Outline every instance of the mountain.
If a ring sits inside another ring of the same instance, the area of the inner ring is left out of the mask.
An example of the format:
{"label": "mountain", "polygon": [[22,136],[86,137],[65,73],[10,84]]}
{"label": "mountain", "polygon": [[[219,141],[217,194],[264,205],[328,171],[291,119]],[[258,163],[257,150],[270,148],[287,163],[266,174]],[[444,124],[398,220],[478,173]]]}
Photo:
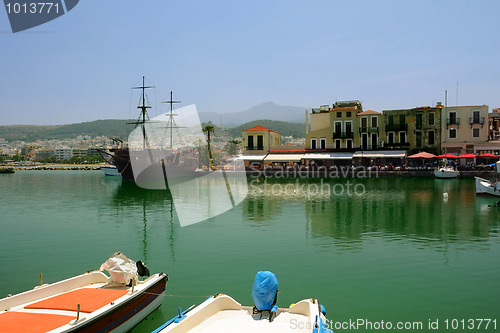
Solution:
{"label": "mountain", "polygon": [[200,120],[203,122],[208,122],[210,121],[220,127],[222,119],[222,126],[227,127],[237,126],[247,122],[253,121],[257,119],[263,119],[301,123],[305,123],[305,112],[306,108],[303,107],[287,106],[278,105],[272,102],[267,102],[255,106],[243,111],[231,113],[203,112],[199,113]]}
{"label": "mountain", "polygon": [[53,139],[68,139],[75,138],[80,135],[87,135],[92,137],[99,136],[126,138],[128,134],[127,130],[131,130],[130,126],[125,125],[129,120],[121,120],[110,119],[106,120],[99,120],[88,122],[63,125],[50,125],[46,126],[28,125],[14,125],[0,126],[0,138],[10,141],[20,140],[30,142],[38,139],[42,140]]}
{"label": "mountain", "polygon": [[238,126],[229,128],[224,128],[229,134],[232,138],[241,137],[243,130],[251,128],[259,125],[278,132],[283,136],[292,136],[295,138],[305,138],[305,123],[300,123],[280,121],[264,119],[262,120],[256,120],[249,122],[243,124]]}

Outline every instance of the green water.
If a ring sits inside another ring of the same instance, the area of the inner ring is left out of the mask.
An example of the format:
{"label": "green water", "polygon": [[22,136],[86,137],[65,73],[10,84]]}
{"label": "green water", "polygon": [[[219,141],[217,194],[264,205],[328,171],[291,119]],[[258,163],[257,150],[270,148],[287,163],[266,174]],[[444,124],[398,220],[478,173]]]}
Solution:
{"label": "green water", "polygon": [[[133,332],[149,332],[173,316],[179,305],[183,308],[202,302],[206,297],[218,292],[229,294],[243,304],[252,305],[251,288],[257,270],[272,270],[280,282],[278,304],[284,307],[303,298],[316,297],[325,305],[329,319],[339,323],[362,319],[374,322],[423,322],[423,329],[406,331],[430,332],[427,322],[439,319],[439,332],[446,332],[445,320],[485,318],[495,319],[500,330],[500,208],[490,207],[497,199],[475,197],[473,179],[440,180],[429,178],[390,178],[311,180],[262,179],[259,184],[251,183],[249,196],[236,208],[202,223],[180,228],[167,192],[141,189],[132,184],[104,178],[98,171],[20,171],[0,178],[0,297],[30,289],[40,281],[38,275],[41,271],[47,284],[96,268],[114,252],[119,250],[134,260],[144,260],[152,272],[162,271],[170,275],[164,305],[135,328]],[[358,191],[354,194],[339,193],[348,180]],[[463,330],[460,325],[450,332],[471,332],[494,331],[491,323],[488,330]],[[369,327],[358,327],[357,332],[376,332]],[[337,328],[336,332],[354,331]]]}

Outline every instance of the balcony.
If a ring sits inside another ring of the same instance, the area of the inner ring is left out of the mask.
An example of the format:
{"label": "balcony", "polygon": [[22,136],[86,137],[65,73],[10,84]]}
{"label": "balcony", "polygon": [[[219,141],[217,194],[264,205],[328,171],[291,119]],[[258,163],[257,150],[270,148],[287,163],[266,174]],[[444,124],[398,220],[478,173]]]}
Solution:
{"label": "balcony", "polygon": [[455,125],[459,126],[460,124],[460,118],[447,118],[447,126],[451,125]]}
{"label": "balcony", "polygon": [[471,127],[475,124],[480,124],[482,128],[485,122],[485,117],[472,117],[468,119]]}
{"label": "balcony", "polygon": [[410,145],[410,143],[409,142],[399,143],[386,143],[388,142],[384,143],[384,148],[393,149],[408,149]]}
{"label": "balcony", "polygon": [[379,128],[377,127],[360,127],[359,130],[360,133],[377,133],[379,132]]}
{"label": "balcony", "polygon": [[401,131],[407,131],[408,129],[408,124],[387,124],[385,127],[386,132],[390,132],[392,131],[396,132]]}
{"label": "balcony", "polygon": [[248,151],[260,151],[264,150],[264,147],[257,147],[251,146],[253,147],[246,147],[244,148]]}
{"label": "balcony", "polygon": [[354,134],[351,130],[351,132],[333,132],[333,139],[346,139],[351,138],[351,140],[354,136]]}

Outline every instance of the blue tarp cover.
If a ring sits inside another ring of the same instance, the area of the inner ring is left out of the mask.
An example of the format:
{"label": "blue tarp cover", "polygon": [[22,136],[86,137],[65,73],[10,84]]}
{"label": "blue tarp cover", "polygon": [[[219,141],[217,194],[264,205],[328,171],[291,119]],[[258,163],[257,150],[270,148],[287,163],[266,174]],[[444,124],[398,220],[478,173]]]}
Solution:
{"label": "blue tarp cover", "polygon": [[252,290],[252,295],[255,305],[258,310],[268,310],[273,307],[276,294],[278,287],[278,281],[276,277],[272,272],[268,271],[259,271],[256,276],[254,282]]}

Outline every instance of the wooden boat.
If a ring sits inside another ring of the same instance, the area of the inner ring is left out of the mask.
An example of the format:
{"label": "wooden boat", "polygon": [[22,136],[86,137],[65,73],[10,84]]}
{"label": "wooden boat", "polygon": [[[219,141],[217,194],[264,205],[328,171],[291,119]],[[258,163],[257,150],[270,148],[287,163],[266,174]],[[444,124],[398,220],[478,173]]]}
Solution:
{"label": "wooden boat", "polygon": [[[217,294],[207,299],[197,307],[193,306],[182,312],[179,307],[179,314],[152,332],[157,333],[201,332],[208,333],[241,332],[256,332],[263,333],[272,332],[276,333],[285,332],[300,332],[333,333],[329,328],[330,324],[326,318],[325,308],[315,299],[305,299],[293,304],[288,308],[280,308],[275,305],[277,289],[267,292],[258,291],[256,298],[255,285],[252,294],[256,306],[243,306],[228,295],[222,294]],[[269,300],[275,300],[267,303],[258,300],[262,295]],[[263,285],[266,289],[270,281],[264,281]],[[270,308],[263,311],[261,307]]]}
{"label": "wooden boat", "polygon": [[58,282],[50,284],[44,284],[28,291],[1,299],[0,304],[0,332],[21,332],[25,333],[52,332],[125,332],[133,327],[162,304],[168,278],[166,274],[162,273],[155,274],[143,281],[131,277],[129,285],[119,282],[114,278],[121,273],[114,269],[109,271],[111,278],[100,271],[92,271]]}
{"label": "wooden boat", "polygon": [[437,178],[444,179],[448,179],[455,178],[459,177],[460,173],[459,171],[451,167],[443,167],[436,169],[434,172],[435,177]]}

